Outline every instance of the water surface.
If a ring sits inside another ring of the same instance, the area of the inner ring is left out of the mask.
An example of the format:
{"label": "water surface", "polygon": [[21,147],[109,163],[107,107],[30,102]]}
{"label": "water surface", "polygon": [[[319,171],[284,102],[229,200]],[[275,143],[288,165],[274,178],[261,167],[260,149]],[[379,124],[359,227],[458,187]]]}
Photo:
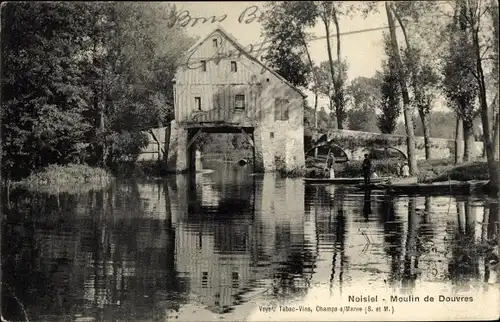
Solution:
{"label": "water surface", "polygon": [[[481,197],[386,196],[379,192],[361,193],[345,187],[304,184],[301,179],[284,179],[274,174],[252,175],[247,167],[211,165],[216,171],[191,178],[181,175],[158,181],[117,181],[106,189],[79,194],[52,195],[13,191],[1,200],[4,214],[2,236],[2,315],[9,321],[153,321],[180,320],[344,320],[449,318],[451,309],[457,317],[494,317],[500,297],[495,256],[498,252],[499,204]],[[438,302],[439,294],[446,296],[472,297],[473,302]],[[376,296],[376,303],[348,302],[348,297]],[[390,295],[396,295],[413,302],[391,303]],[[343,312],[321,311],[328,307],[343,307]],[[436,297],[435,303],[423,303],[426,295]],[[367,306],[382,308],[382,312],[369,312]],[[296,312],[285,311],[284,306],[296,308]],[[345,306],[352,306],[352,310],[345,311]]]}

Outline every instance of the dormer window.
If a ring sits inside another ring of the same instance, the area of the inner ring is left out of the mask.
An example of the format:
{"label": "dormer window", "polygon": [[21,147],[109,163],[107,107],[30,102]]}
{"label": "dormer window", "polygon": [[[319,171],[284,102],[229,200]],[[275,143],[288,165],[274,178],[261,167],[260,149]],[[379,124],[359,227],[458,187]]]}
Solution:
{"label": "dormer window", "polygon": [[216,48],[218,47],[218,39],[213,39],[213,47]]}
{"label": "dormer window", "polygon": [[206,62],[207,61],[203,60],[201,62],[201,69],[204,73],[206,70]]}
{"label": "dormer window", "polygon": [[237,65],[236,61],[231,61],[231,72],[237,72]]}

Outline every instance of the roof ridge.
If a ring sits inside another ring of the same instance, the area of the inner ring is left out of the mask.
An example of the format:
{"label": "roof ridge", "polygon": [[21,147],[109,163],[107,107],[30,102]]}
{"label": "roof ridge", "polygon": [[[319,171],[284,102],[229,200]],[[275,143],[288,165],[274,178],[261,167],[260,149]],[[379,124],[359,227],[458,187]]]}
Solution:
{"label": "roof ridge", "polygon": [[238,40],[238,39],[224,29],[222,26],[218,25],[215,29],[208,33],[198,41],[191,47],[186,51],[187,54],[192,52],[203,43],[213,34],[218,31],[230,41],[232,42],[235,47],[249,58],[258,64],[262,67],[270,72],[282,81],[287,85],[296,91],[304,97],[304,98],[308,96],[296,86],[292,84],[288,81],[281,75],[275,71],[248,52],[242,44]]}

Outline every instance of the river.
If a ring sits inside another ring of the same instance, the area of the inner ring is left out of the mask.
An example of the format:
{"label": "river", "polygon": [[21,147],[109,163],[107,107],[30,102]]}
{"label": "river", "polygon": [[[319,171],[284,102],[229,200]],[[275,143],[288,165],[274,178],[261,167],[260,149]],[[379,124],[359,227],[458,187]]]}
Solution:
{"label": "river", "polygon": [[[445,319],[451,316],[495,318],[499,301],[499,282],[487,244],[499,240],[499,203],[480,197],[386,196],[382,192],[360,193],[347,187],[316,185],[305,185],[301,179],[284,179],[275,174],[251,175],[249,168],[227,164],[209,165],[215,172],[196,175],[195,182],[184,174],[157,181],[116,181],[106,189],[78,194],[49,195],[18,190],[11,191],[8,199],[2,198],[2,317],[9,321],[83,321],[254,320]],[[374,300],[376,295],[376,302],[356,302],[356,299]],[[390,296],[398,296],[396,303]]]}

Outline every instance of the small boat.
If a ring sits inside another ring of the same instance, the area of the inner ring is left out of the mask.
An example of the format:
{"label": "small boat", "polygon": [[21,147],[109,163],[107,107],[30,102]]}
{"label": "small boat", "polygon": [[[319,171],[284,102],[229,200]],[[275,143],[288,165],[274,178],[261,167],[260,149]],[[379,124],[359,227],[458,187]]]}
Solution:
{"label": "small boat", "polygon": [[[305,183],[322,184],[357,184],[364,183],[364,178],[360,177],[356,177],[358,178],[304,178]],[[372,183],[381,183],[389,181],[392,177],[378,177],[376,178],[371,178],[370,181]]]}
{"label": "small boat", "polygon": [[489,181],[467,181],[463,182],[459,181],[443,181],[445,182],[423,183],[397,183],[373,184],[368,187],[361,184],[355,186],[361,190],[371,189],[380,190],[385,190],[390,193],[399,194],[406,194],[410,195],[417,194],[422,194],[429,195],[433,194],[442,195],[465,194],[480,192],[482,188]]}

